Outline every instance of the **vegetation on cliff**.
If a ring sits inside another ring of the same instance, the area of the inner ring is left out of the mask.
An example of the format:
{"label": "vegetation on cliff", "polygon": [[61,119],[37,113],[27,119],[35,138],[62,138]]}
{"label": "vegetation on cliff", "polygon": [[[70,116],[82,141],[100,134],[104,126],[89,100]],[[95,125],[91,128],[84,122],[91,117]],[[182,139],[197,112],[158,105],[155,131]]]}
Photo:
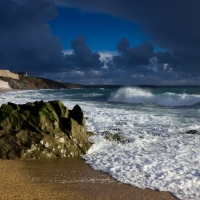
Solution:
{"label": "vegetation on cliff", "polygon": [[19,80],[7,77],[0,77],[0,81],[1,80],[8,82],[9,86],[13,89],[28,90],[46,89],[53,89],[70,88],[82,88],[83,86],[78,84],[68,83],[54,81],[49,79],[32,77],[28,76],[21,76],[20,75]]}

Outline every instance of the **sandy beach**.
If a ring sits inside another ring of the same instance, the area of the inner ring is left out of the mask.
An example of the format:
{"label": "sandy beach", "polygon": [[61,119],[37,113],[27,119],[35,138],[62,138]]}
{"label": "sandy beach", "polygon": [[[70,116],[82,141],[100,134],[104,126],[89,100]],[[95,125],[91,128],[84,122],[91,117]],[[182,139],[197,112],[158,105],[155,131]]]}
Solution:
{"label": "sandy beach", "polygon": [[149,200],[168,200],[177,199],[167,192],[162,192],[145,189],[141,189],[118,182],[108,175],[100,171],[94,170],[88,165],[84,163],[84,159],[77,157],[75,158],[62,158],[42,160],[4,160],[0,159],[0,175],[1,179],[0,184],[0,200],[24,200],[22,199],[35,200],[54,199],[63,200],[67,199],[72,200],[82,200],[86,199],[95,200],[115,200],[120,199]]}
{"label": "sandy beach", "polygon": [[[83,200],[87,199],[92,200],[133,200],[168,200],[177,199],[168,192],[161,192],[148,189],[143,189],[131,186],[117,181],[107,174],[93,169],[87,164],[84,161],[81,157],[77,157],[73,158],[61,158],[41,160],[6,160],[0,159],[0,200],[44,200],[48,199],[63,200]],[[13,89],[0,89],[0,93],[10,91]]]}

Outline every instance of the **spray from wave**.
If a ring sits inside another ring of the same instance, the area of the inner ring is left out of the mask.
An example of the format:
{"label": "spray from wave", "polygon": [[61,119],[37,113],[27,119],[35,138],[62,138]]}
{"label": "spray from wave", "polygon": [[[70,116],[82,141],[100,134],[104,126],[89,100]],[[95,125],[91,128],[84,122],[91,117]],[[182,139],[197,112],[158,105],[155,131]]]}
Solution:
{"label": "spray from wave", "polygon": [[145,89],[136,88],[132,87],[125,87],[118,89],[115,93],[111,94],[108,100],[108,101],[113,102],[133,103],[150,104],[156,104],[162,106],[191,106],[196,104],[200,102],[200,95],[181,94],[169,93],[154,94],[151,92]]}

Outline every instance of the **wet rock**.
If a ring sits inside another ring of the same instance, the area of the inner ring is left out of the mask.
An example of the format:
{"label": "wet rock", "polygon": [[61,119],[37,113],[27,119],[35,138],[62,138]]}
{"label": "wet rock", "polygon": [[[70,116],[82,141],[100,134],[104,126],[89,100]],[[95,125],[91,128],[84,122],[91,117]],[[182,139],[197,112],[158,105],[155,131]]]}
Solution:
{"label": "wet rock", "polygon": [[200,134],[197,130],[189,130],[184,133],[186,134]]}
{"label": "wet rock", "polygon": [[111,133],[107,132],[109,133],[105,133],[105,139],[109,140],[110,141],[114,141],[118,143],[125,144],[123,143],[128,143],[129,141],[129,139],[125,138],[127,137],[121,136],[121,135],[117,133],[118,134]]}
{"label": "wet rock", "polygon": [[89,137],[92,136],[97,135],[93,132],[87,131],[87,133]]}
{"label": "wet rock", "polygon": [[0,108],[0,158],[9,159],[36,159],[54,157],[72,157],[85,154],[91,145],[88,141],[88,135],[86,132],[86,127],[83,113],[80,107],[76,105],[73,110],[68,110],[61,101],[51,101],[47,102],[37,101],[36,102],[19,105],[13,103],[3,104]]}

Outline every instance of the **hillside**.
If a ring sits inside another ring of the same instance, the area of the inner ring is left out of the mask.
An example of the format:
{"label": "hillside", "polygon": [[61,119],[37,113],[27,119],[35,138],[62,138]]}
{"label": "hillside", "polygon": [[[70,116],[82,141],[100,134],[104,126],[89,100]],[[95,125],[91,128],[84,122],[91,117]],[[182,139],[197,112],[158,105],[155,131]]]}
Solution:
{"label": "hillside", "polygon": [[73,88],[83,88],[83,86],[81,85],[70,83],[65,83],[54,81],[49,79],[32,77],[28,76],[23,76],[19,77],[19,79],[20,80],[7,77],[1,77],[0,75],[0,80],[2,80],[8,82],[8,84],[12,89],[29,90],[46,89],[59,89],[64,88],[68,89]]}

